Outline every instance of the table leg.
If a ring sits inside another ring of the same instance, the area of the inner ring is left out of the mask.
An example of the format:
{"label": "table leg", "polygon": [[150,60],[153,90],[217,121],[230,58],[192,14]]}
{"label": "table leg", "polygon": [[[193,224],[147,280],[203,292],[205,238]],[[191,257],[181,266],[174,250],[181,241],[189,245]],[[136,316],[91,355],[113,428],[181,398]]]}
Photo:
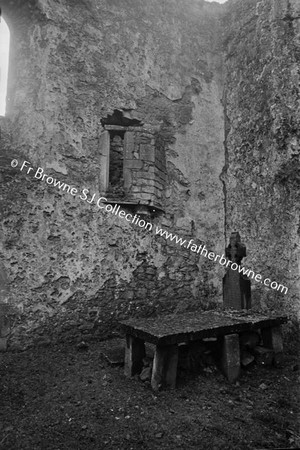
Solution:
{"label": "table leg", "polygon": [[235,382],[238,378],[240,374],[240,355],[239,334],[229,334],[231,335],[226,335],[219,338],[219,341],[221,345],[221,368],[224,374],[230,382]]}
{"label": "table leg", "polygon": [[146,355],[145,350],[145,346],[144,341],[140,339],[130,335],[126,335],[125,357],[124,370],[125,375],[129,377],[134,375],[142,370],[143,364],[143,359]]}
{"label": "table leg", "polygon": [[280,366],[282,362],[283,356],[283,344],[280,324],[279,326],[267,328],[262,329],[261,331],[263,343],[264,346],[273,350],[274,352],[274,357],[273,361],[275,366]]}
{"label": "table leg", "polygon": [[176,343],[175,345],[161,346],[157,345],[156,347],[153,364],[151,383],[152,388],[156,391],[165,386],[169,387],[173,390],[176,386],[176,380],[178,360],[178,346]]}

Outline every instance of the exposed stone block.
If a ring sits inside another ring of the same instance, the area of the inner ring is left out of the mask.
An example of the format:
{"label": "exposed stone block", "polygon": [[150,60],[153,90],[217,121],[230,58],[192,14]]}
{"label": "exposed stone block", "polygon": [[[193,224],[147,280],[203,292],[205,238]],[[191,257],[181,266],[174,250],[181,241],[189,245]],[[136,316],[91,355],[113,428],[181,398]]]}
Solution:
{"label": "exposed stone block", "polygon": [[146,355],[145,350],[145,345],[143,340],[128,335],[126,336],[125,357],[124,368],[124,372],[126,376],[132,376],[140,372],[143,366],[143,359]]}
{"label": "exposed stone block", "polygon": [[150,161],[154,162],[155,160],[155,150],[153,146],[149,145],[142,144],[140,147],[140,159],[144,161]]}
{"label": "exposed stone block", "polygon": [[135,150],[135,133],[133,132],[126,132],[124,138],[124,158],[125,162],[127,159],[133,159],[133,154]]}
{"label": "exposed stone block", "polygon": [[282,364],[283,356],[283,343],[282,338],[281,329],[280,325],[275,327],[265,328],[261,330],[263,343],[265,347],[266,347],[273,350],[274,352],[274,359],[273,361],[275,366],[279,366]]}
{"label": "exposed stone block", "polygon": [[241,364],[243,367],[247,367],[248,366],[254,362],[255,358],[250,352],[246,351],[242,351],[241,356]]}
{"label": "exposed stone block", "polygon": [[163,387],[176,388],[176,382],[178,359],[178,344],[174,345],[163,346],[157,345],[154,356],[152,373],[151,384],[152,388],[156,391]]}
{"label": "exposed stone block", "polygon": [[253,349],[253,355],[254,353],[256,363],[260,365],[271,365],[273,361],[275,355],[273,350],[269,348],[258,346]]}
{"label": "exposed stone block", "polygon": [[143,167],[143,161],[134,159],[130,159],[126,158],[125,160],[124,158],[124,169],[142,169]]}
{"label": "exposed stone block", "polygon": [[223,372],[229,381],[230,382],[235,382],[238,378],[240,374],[240,349],[239,338],[238,334],[232,334],[230,335],[226,335],[220,338],[219,340],[221,347],[221,368]]}

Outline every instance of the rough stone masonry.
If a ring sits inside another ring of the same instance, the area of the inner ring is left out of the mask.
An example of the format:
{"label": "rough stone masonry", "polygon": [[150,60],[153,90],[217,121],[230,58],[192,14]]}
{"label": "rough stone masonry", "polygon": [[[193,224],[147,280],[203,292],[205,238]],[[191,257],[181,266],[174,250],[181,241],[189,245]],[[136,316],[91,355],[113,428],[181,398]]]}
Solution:
{"label": "rough stone masonry", "polygon": [[91,205],[66,195],[10,166],[12,158],[29,161],[33,167],[43,167],[47,174],[70,185],[105,195],[111,202],[119,202],[128,212],[148,214],[152,222],[187,239],[205,243],[206,247],[220,254],[233,230],[238,229],[250,253],[247,263],[259,273],[290,287],[286,297],[259,284],[252,285],[252,304],[263,309],[283,311],[296,317],[299,309],[299,273],[296,268],[299,255],[299,96],[299,5],[297,0],[230,0],[222,5],[201,0],[127,0],[29,0],[1,0],[2,14],[10,29],[10,59],[6,116],[0,118],[1,139],[0,144],[1,203],[0,254],[4,272],[10,288],[8,301],[11,307],[10,348],[22,348],[34,344],[107,336],[113,332],[117,320],[133,316],[206,309],[221,303],[223,269],[217,264],[114,216],[101,214]]}

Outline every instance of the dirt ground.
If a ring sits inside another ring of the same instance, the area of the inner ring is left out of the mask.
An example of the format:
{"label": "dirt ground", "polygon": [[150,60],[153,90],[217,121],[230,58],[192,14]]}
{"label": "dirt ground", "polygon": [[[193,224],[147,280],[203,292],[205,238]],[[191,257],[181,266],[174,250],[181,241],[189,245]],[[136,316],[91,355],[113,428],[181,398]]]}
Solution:
{"label": "dirt ground", "polygon": [[144,449],[174,450],[179,449],[279,449],[300,447],[299,426],[299,382],[300,374],[295,356],[291,353],[286,354],[283,368],[255,366],[243,373],[238,383],[230,385],[218,371],[210,369],[198,374],[180,374],[177,390],[154,393],[148,384],[136,379],[125,379],[122,367],[110,365],[103,355],[111,342],[90,343],[86,349],[71,344],[31,349],[24,352],[6,353],[0,355],[0,450],[37,449],[41,450]]}

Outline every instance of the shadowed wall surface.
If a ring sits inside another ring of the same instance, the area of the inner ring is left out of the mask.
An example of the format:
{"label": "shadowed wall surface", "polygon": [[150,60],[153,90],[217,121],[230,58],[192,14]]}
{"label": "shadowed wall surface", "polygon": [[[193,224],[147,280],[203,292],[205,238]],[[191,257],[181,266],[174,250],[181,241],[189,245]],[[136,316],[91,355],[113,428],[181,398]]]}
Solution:
{"label": "shadowed wall surface", "polygon": [[247,237],[247,265],[265,278],[269,278],[288,287],[288,294],[284,295],[259,283],[252,283],[252,303],[267,309],[282,310],[299,316],[299,241],[300,227],[299,214],[300,198],[299,121],[300,115],[299,105],[300,5],[298,1],[257,1],[248,0],[233,2],[224,17],[223,22],[225,31],[226,75],[224,102],[226,121],[226,136],[225,145],[226,163],[224,173],[224,181],[226,192],[226,238],[236,226],[242,236]]}

